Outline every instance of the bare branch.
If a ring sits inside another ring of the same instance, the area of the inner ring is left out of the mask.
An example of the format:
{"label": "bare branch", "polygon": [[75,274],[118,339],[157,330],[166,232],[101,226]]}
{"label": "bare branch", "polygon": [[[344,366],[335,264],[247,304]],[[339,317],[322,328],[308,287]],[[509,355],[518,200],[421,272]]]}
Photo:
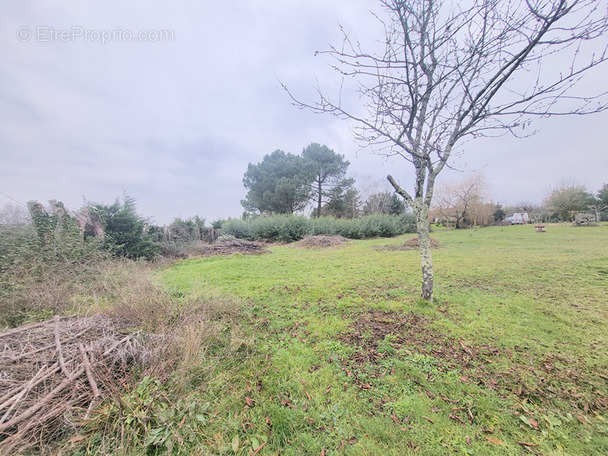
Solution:
{"label": "bare branch", "polygon": [[[332,66],[343,80],[355,83],[363,110],[354,110],[343,101],[342,84],[337,103],[318,86],[316,101],[301,101],[284,86],[295,106],[353,121],[356,141],[383,156],[400,156],[412,164],[415,178],[413,192],[407,192],[389,175],[389,181],[397,193],[405,198],[421,220],[430,206],[437,177],[449,163],[452,154],[466,138],[507,134],[524,137],[536,131],[529,127],[534,118],[562,115],[582,115],[600,112],[608,108],[608,89],[580,95],[572,90],[581,84],[585,76],[608,60],[608,13],[603,0],[472,0],[465,2],[449,2],[445,0],[380,0],[387,17],[376,15],[384,29],[384,51],[363,51],[361,44],[344,33],[342,46],[320,53],[332,58]],[[433,276],[429,253],[422,258],[424,274]]]}

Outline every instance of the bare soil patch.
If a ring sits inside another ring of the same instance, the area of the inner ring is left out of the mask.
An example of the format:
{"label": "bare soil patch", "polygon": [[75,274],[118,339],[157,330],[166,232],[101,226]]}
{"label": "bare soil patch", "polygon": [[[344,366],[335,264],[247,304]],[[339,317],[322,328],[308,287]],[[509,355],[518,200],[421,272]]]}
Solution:
{"label": "bare soil patch", "polygon": [[312,236],[307,236],[293,245],[304,248],[322,248],[333,247],[343,245],[348,242],[348,239],[341,236],[335,235],[316,235]]}
{"label": "bare soil patch", "polygon": [[227,239],[225,240],[219,240],[212,244],[197,244],[194,250],[197,255],[204,256],[226,255],[239,254],[248,254],[257,255],[269,253],[271,252],[264,245],[258,242],[251,241],[240,239]]}

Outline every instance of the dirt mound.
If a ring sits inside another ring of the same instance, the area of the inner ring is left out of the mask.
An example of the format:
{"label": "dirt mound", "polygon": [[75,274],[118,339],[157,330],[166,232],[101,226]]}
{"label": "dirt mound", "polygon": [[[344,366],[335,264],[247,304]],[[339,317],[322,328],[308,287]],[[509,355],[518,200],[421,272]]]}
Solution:
{"label": "dirt mound", "polygon": [[0,333],[0,424],[0,454],[11,454],[17,447],[22,450],[53,438],[87,419],[92,409],[100,402],[107,391],[117,386],[127,375],[129,367],[142,361],[145,353],[142,335],[138,333],[125,335],[125,328],[130,324],[99,315],[87,318],[57,317],[47,321]]}
{"label": "dirt mound", "polygon": [[[419,242],[418,237],[414,237],[407,240],[404,245],[411,248],[419,248]],[[441,245],[440,241],[436,239],[431,237],[430,240],[432,249],[433,248],[437,248]]]}
{"label": "dirt mound", "polygon": [[295,244],[296,246],[306,248],[323,248],[337,246],[345,244],[349,240],[341,236],[335,235],[315,235],[313,236],[308,236],[303,239]]}
{"label": "dirt mound", "polygon": [[[372,248],[379,251],[396,251],[415,250],[419,248],[419,242],[417,237],[408,239],[404,244],[395,244],[380,246],[373,246]],[[440,247],[441,243],[440,241],[434,238],[431,238],[431,248],[436,248]]]}
{"label": "dirt mound", "polygon": [[196,246],[195,251],[196,254],[202,256],[228,255],[240,253],[241,254],[250,254],[259,255],[271,252],[261,244],[257,242],[239,239],[226,239],[217,241],[213,244],[200,244]]}

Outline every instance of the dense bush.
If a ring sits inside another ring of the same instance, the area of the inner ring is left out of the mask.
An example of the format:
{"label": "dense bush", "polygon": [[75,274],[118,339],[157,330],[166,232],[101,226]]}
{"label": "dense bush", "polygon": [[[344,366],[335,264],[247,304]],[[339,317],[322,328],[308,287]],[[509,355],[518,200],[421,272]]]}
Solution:
{"label": "dense bush", "polygon": [[136,212],[135,200],[125,194],[122,203],[117,199],[112,205],[96,204],[91,204],[90,209],[102,221],[105,230],[104,247],[118,257],[125,257],[133,259],[143,258],[151,259],[160,253],[161,245],[154,241],[154,237],[148,233],[146,220]]}
{"label": "dense bush", "polygon": [[278,241],[290,242],[299,240],[308,235],[317,235],[321,234],[338,235],[352,239],[361,239],[377,237],[391,237],[410,232],[415,232],[415,217],[410,214],[404,214],[400,216],[373,214],[365,217],[354,219],[337,219],[330,217],[323,217],[316,219],[311,219],[301,216],[295,216],[279,215],[267,217],[260,217],[246,221],[233,219],[225,221],[222,226],[222,235],[228,235],[244,239]]}

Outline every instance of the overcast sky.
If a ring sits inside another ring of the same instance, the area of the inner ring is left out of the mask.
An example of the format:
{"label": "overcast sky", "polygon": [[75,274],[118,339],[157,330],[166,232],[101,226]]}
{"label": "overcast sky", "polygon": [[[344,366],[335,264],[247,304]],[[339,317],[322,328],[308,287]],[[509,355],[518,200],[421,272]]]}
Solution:
{"label": "overcast sky", "polygon": [[[311,95],[316,81],[331,90],[336,80],[323,57],[314,57],[314,53],[340,41],[340,24],[364,40],[374,36],[377,28],[368,10],[377,3],[363,0],[262,0],[161,2],[148,0],[88,2],[84,1],[3,1],[0,12],[0,205],[19,201],[59,199],[72,209],[82,206],[83,197],[90,201],[110,203],[125,192],[137,200],[139,212],[163,225],[176,217],[202,216],[209,220],[242,214],[240,200],[246,195],[241,180],[249,162],[257,162],[277,148],[296,154],[313,141],[325,144],[351,161],[350,173],[364,186],[384,178],[389,171],[410,189],[413,180],[407,161],[385,161],[355,145],[346,122],[293,108],[278,79],[304,97]],[[468,143],[454,165],[472,171],[483,170],[491,186],[494,200],[507,205],[524,200],[541,202],[550,187],[563,178],[573,178],[595,192],[608,180],[608,112],[593,116],[549,119],[537,123],[541,133],[529,139],[502,138]],[[584,82],[585,88],[606,87],[608,79],[606,64]],[[439,179],[456,179],[461,174],[450,172]],[[132,42],[141,32],[149,38],[144,42]]]}

